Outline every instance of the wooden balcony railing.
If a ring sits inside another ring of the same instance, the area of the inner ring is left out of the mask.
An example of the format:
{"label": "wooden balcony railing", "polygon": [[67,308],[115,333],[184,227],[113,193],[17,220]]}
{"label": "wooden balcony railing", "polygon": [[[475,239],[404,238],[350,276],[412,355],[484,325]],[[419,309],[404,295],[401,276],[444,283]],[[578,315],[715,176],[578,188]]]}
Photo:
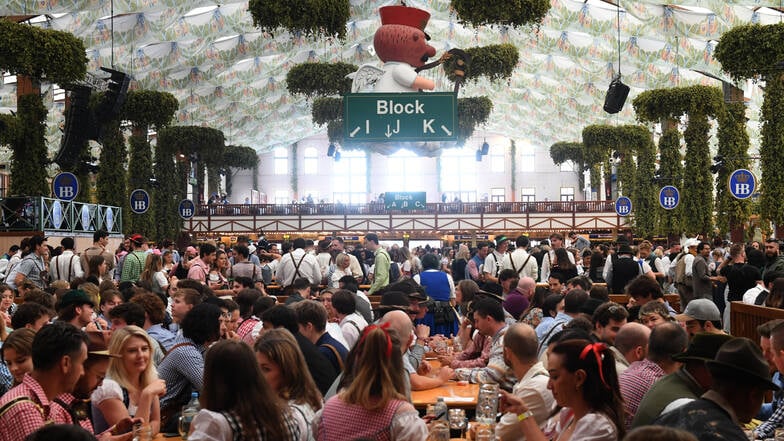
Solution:
{"label": "wooden balcony railing", "polygon": [[318,204],[250,204],[202,205],[198,206],[196,216],[267,216],[300,215],[381,215],[392,213],[405,213],[429,215],[444,214],[472,214],[491,213],[514,214],[537,213],[601,213],[614,212],[614,201],[539,201],[537,202],[492,202],[470,203],[455,202],[443,203],[427,203],[424,209],[414,210],[387,210],[383,203],[351,204],[330,203]]}

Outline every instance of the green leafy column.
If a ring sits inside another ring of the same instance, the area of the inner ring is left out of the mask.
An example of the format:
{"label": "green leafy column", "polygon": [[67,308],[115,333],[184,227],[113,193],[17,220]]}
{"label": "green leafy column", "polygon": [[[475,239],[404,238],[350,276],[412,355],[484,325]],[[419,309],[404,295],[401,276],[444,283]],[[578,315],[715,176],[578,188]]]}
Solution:
{"label": "green leafy column", "polygon": [[17,115],[13,124],[16,128],[8,140],[12,149],[11,182],[9,191],[10,195],[26,195],[37,196],[50,194],[45,168],[48,163],[48,158],[45,140],[45,121],[47,113],[40,96],[40,81],[44,78],[50,82],[59,84],[64,86],[84,78],[87,61],[84,44],[75,36],[66,32],[51,30],[24,24],[15,23],[9,20],[0,20],[0,70],[17,75]]}
{"label": "green leafy column", "polygon": [[698,233],[706,234],[713,231],[713,177],[710,171],[711,161],[708,135],[710,128],[707,114],[700,112],[691,112],[689,116],[689,121],[684,133],[684,139],[687,146],[684,167],[684,177],[682,195],[685,215],[684,230],[690,235]]}
{"label": "green leafy column", "polygon": [[760,166],[762,174],[760,180],[761,194],[760,198],[761,218],[766,221],[775,223],[777,237],[781,237],[784,232],[784,204],[779,200],[784,192],[784,131],[784,81],[781,64],[784,59],[784,45],[780,44],[784,39],[784,22],[770,25],[751,25],[737,26],[722,34],[714,53],[715,58],[722,64],[723,70],[729,73],[736,82],[761,75],[765,83],[764,99],[761,111],[761,121]]}
{"label": "green leafy column", "polygon": [[633,201],[634,211],[633,216],[636,234],[642,237],[650,238],[654,235],[656,226],[656,211],[659,206],[657,197],[658,193],[653,178],[655,170],[656,150],[651,133],[646,130],[642,130],[636,151],[637,155],[637,161],[634,197]]}
{"label": "green leafy column", "polygon": [[708,118],[719,115],[725,110],[721,90],[715,87],[699,86],[690,86],[679,88],[659,89],[643,92],[634,99],[633,103],[638,119],[644,122],[657,122],[664,117],[676,119],[684,115],[688,115],[688,124],[684,134],[686,145],[686,153],[683,186],[681,190],[681,201],[684,216],[682,226],[687,235],[706,234],[713,231],[713,178],[710,172],[710,160],[709,137],[710,124]]}
{"label": "green leafy column", "polygon": [[582,143],[572,142],[559,142],[554,144],[550,148],[550,155],[555,165],[559,166],[568,161],[572,161],[578,177],[580,190],[581,190],[585,187],[584,176],[584,172],[583,174],[585,164],[584,153],[585,149]]}
{"label": "green leafy column", "polygon": [[[241,202],[234,198],[232,181],[235,174],[231,169],[252,169],[256,173],[259,162],[258,154],[255,150],[246,146],[228,145],[225,150],[222,161],[226,175],[226,190],[232,201],[235,203]],[[257,189],[257,178],[254,176],[253,189]]]}
{"label": "green leafy column", "polygon": [[[683,173],[682,156],[680,152],[680,134],[675,123],[669,124],[662,123],[663,133],[659,141],[659,159],[660,163],[657,182],[658,187],[669,185],[674,186],[680,190],[683,190]],[[657,206],[656,211],[657,227],[654,232],[659,235],[666,235],[671,238],[677,238],[683,230],[682,223],[683,213],[682,215],[683,205],[679,204],[675,209],[669,210]]]}
{"label": "green leafy column", "polygon": [[175,97],[171,93],[145,90],[129,91],[123,110],[124,117],[133,123],[132,135],[130,139],[130,157],[128,167],[128,184],[131,191],[138,188],[144,189],[150,194],[151,200],[150,208],[143,214],[128,213],[125,217],[126,232],[140,233],[157,240],[176,237],[171,232],[173,219],[177,216],[175,196],[172,192],[175,186],[172,177],[174,173],[174,156],[172,151],[156,147],[154,163],[152,149],[147,136],[148,130],[152,125],[159,131],[169,125],[179,105]]}
{"label": "green leafy column", "polygon": [[[716,186],[716,199],[717,225],[722,232],[730,231],[733,242],[743,242],[743,227],[751,215],[751,201],[747,199],[738,199],[731,195],[728,188],[729,175],[736,169],[749,169],[749,158],[747,153],[750,145],[750,141],[746,129],[745,104],[742,101],[727,103],[725,111],[719,115],[719,127],[717,135],[719,140],[718,153],[723,159],[724,165],[718,172]],[[741,100],[743,96],[742,90],[738,89]]]}
{"label": "green leafy column", "polygon": [[50,191],[46,179],[46,173],[44,169],[47,150],[45,143],[45,120],[47,112],[39,93],[18,97],[17,114],[18,128],[12,142],[10,195],[27,196],[50,196]]}
{"label": "green leafy column", "polygon": [[100,165],[97,176],[97,198],[100,203],[110,205],[122,207],[126,216],[130,213],[129,198],[129,192],[127,188],[127,175],[125,169],[127,158],[127,150],[123,134],[120,129],[120,121],[116,119],[103,124],[103,142],[99,159]]}
{"label": "green leafy column", "polygon": [[293,200],[299,200],[299,185],[298,187],[299,179],[298,152],[298,143],[296,142],[292,144],[290,152],[291,156],[291,162],[290,181],[291,189],[293,196]]}

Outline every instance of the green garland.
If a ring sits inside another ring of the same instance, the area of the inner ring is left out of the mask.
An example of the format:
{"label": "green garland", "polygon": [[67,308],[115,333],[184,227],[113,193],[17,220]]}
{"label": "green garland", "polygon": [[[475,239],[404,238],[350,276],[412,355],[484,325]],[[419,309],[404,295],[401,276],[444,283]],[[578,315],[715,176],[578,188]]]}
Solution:
{"label": "green garland", "polygon": [[[478,47],[474,47],[465,49],[466,53],[471,56],[471,61],[465,72],[465,81],[476,80],[483,76],[491,80],[507,79],[511,78],[513,72],[519,60],[519,52],[516,46],[512,44],[501,44]],[[449,79],[454,82],[456,78],[453,74],[457,63],[453,58],[443,64],[443,68]]]}
{"label": "green garland", "polygon": [[682,194],[683,214],[684,212],[683,227],[687,235],[712,232],[713,226],[713,199],[712,195],[713,179],[710,173],[709,125],[708,116],[719,116],[725,110],[722,91],[716,87],[700,86],[692,86],[679,88],[660,89],[643,92],[634,99],[633,104],[639,121],[655,122],[664,118],[677,118],[685,114],[688,115],[688,125],[684,133],[687,149]]}
{"label": "green garland", "polygon": [[244,146],[228,145],[225,149],[222,164],[225,172],[226,184],[226,193],[233,197],[233,179],[234,173],[230,170],[231,168],[240,169],[252,169],[257,167],[259,161],[257,153],[254,149]]}
{"label": "green garland", "polygon": [[291,189],[295,197],[299,198],[298,191],[299,191],[298,184],[298,175],[299,171],[298,162],[298,144],[296,141],[292,146],[290,152],[292,158],[291,160],[291,164],[290,181]]}
{"label": "green garland", "polygon": [[355,65],[346,63],[339,62],[337,63],[304,63],[296,65],[287,73],[286,79],[288,92],[293,95],[301,94],[309,97],[316,96],[323,96],[338,95],[348,93],[351,89],[352,80],[345,76],[360,69]]}
{"label": "green garland", "polygon": [[84,78],[88,60],[83,42],[71,33],[41,28],[29,25],[15,23],[8,20],[0,20],[0,69],[15,74],[26,75],[38,80],[45,78],[49,82],[65,85]]}
{"label": "green garland", "polygon": [[730,74],[733,79],[737,81],[753,78],[760,74],[764,76],[773,75],[782,68],[778,66],[784,59],[784,46],[780,43],[784,41],[784,23],[765,25],[754,24],[737,26],[723,33],[714,51],[713,55],[721,64],[724,71]]}
{"label": "green garland", "polygon": [[331,37],[336,36],[343,40],[346,35],[346,25],[350,18],[350,2],[346,0],[293,0],[285,1],[259,0],[250,0],[248,8],[253,19],[254,26],[258,26],[262,31],[271,32],[282,28],[294,34],[302,32],[311,37]]}
{"label": "green garland", "polygon": [[472,136],[476,126],[482,124],[486,123],[493,108],[493,103],[488,97],[484,96],[478,97],[458,98],[458,144],[462,145]]}
{"label": "green garland", "polygon": [[148,90],[134,90],[128,92],[127,97],[122,110],[122,119],[131,121],[135,126],[147,128],[151,126],[158,128],[162,128],[168,126],[179,107],[179,102],[171,93]]}
{"label": "green garland", "polygon": [[[129,190],[144,189],[148,194],[153,195],[151,181],[153,169],[152,150],[148,140],[146,130],[134,129],[129,141],[128,184]],[[151,203],[148,211],[142,214],[136,214],[132,212],[127,213],[124,220],[124,234],[138,233],[147,236],[153,235],[157,232],[155,217],[157,207]]]}
{"label": "green garland", "polygon": [[750,200],[737,199],[730,194],[728,187],[728,181],[730,173],[738,169],[749,169],[749,162],[748,151],[750,144],[745,122],[745,103],[726,103],[726,111],[719,115],[719,126],[717,136],[719,141],[718,146],[718,154],[724,158],[724,167],[719,170],[716,183],[716,217],[717,225],[722,232],[729,232],[733,227],[738,228],[749,219],[751,212]]}
{"label": "green garland", "polygon": [[568,161],[572,161],[575,167],[578,176],[579,186],[582,191],[585,185],[583,172],[585,165],[584,153],[585,149],[582,143],[574,142],[559,142],[552,145],[549,150],[552,159],[555,165],[561,166],[560,165]]}
{"label": "green garland", "polygon": [[[167,148],[156,147],[154,154],[154,173],[157,179],[152,198],[155,205],[157,215],[155,224],[156,230],[156,240],[168,239],[172,240],[176,239],[183,226],[183,222],[178,212],[179,202],[185,198],[184,188],[177,185],[177,173],[174,155],[171,155]],[[162,142],[159,137],[158,143]]]}
{"label": "green garland", "polygon": [[127,178],[125,167],[127,156],[127,150],[124,137],[120,129],[120,121],[116,119],[103,124],[103,138],[101,152],[99,157],[100,167],[96,178],[97,198],[100,203],[124,208],[122,213],[130,213],[129,194],[126,184]]}
{"label": "green garland", "polygon": [[[781,117],[784,107],[784,79],[782,73],[781,63],[784,58],[784,46],[780,44],[784,39],[784,22],[770,25],[752,25],[738,26],[722,34],[714,53],[715,58],[721,62],[723,70],[731,75],[736,81],[761,76],[766,83],[761,114],[760,166],[762,173],[760,181],[761,193],[759,204],[761,219],[777,224],[777,238],[783,233],[784,219],[784,206],[778,199],[784,192],[784,167],[781,160],[784,154],[784,140],[781,136],[784,131],[784,122]],[[767,229],[763,223],[763,230]]]}
{"label": "green garland", "polygon": [[[676,187],[679,191],[683,192],[683,175],[682,156],[680,153],[680,132],[674,127],[665,130],[659,141],[660,163],[659,172],[662,178],[659,184],[660,186],[671,185]],[[679,204],[674,210],[667,210],[659,206],[656,210],[657,227],[655,232],[659,235],[678,236],[683,230],[683,204]]]}
{"label": "green garland", "polygon": [[512,158],[511,163],[511,182],[512,194],[515,195],[517,190],[517,150],[516,143],[513,138],[510,143],[510,157]]}
{"label": "green garland", "polygon": [[334,120],[341,120],[343,117],[343,98],[327,97],[318,97],[313,100],[311,112],[313,122],[320,126],[326,124]]}
{"label": "green garland", "polygon": [[39,94],[19,96],[17,104],[17,129],[11,145],[12,149],[11,160],[11,179],[9,195],[14,196],[34,196],[49,195],[51,191],[46,181],[46,173],[43,171],[47,156],[47,148],[45,142],[45,120],[47,111]]}
{"label": "green garland", "polygon": [[638,121],[658,123],[661,118],[677,118],[685,114],[700,113],[711,116],[719,115],[724,110],[723,95],[719,88],[699,85],[685,87],[649,90],[641,93],[632,101]]}
{"label": "green garland", "polygon": [[4,129],[0,130],[0,145],[6,145],[11,144],[17,135],[18,126],[17,122],[17,118],[11,115],[7,114],[0,114],[0,127],[4,127]]}
{"label": "green garland", "polygon": [[476,27],[484,25],[505,25],[516,27],[539,23],[544,18],[551,6],[550,0],[516,0],[512,1],[500,0],[452,0],[452,7],[457,14],[461,22]]}
{"label": "green garland", "polygon": [[779,199],[784,192],[784,166],[781,161],[784,156],[784,141],[781,136],[784,131],[784,122],[781,117],[784,106],[784,76],[777,74],[766,76],[765,96],[761,112],[761,124],[762,122],[760,153],[761,179],[761,195],[760,199],[761,217],[774,223],[777,228],[777,233],[781,233],[781,229],[784,224],[784,206]]}
{"label": "green garland", "polygon": [[658,198],[658,191],[652,179],[655,171],[656,149],[652,138],[649,133],[647,143],[637,147],[637,173],[635,179],[635,187],[633,204],[634,208],[634,219],[635,233],[641,237],[652,238],[654,234],[656,226],[656,211],[659,206],[657,202]]}

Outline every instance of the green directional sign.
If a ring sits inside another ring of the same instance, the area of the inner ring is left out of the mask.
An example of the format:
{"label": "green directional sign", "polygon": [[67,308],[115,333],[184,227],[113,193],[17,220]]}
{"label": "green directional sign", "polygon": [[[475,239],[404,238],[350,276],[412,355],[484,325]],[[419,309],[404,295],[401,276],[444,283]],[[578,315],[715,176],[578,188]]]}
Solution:
{"label": "green directional sign", "polygon": [[432,93],[368,93],[346,94],[344,98],[344,142],[361,142],[365,141],[382,142],[397,141],[401,142],[416,141],[457,141],[458,120],[457,115],[457,94],[449,92],[434,92]]}
{"label": "green directional sign", "polygon": [[390,210],[409,210],[426,209],[426,192],[386,192],[384,195],[385,209]]}

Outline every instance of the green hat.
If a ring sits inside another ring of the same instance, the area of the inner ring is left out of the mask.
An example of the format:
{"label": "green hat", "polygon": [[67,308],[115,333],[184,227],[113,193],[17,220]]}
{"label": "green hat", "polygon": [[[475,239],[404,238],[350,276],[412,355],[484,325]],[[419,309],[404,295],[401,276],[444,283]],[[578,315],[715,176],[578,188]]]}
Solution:
{"label": "green hat", "polygon": [[65,293],[60,301],[59,309],[69,306],[74,305],[80,306],[86,304],[88,304],[95,308],[95,304],[91,297],[87,295],[86,291],[80,290],[72,290]]}

